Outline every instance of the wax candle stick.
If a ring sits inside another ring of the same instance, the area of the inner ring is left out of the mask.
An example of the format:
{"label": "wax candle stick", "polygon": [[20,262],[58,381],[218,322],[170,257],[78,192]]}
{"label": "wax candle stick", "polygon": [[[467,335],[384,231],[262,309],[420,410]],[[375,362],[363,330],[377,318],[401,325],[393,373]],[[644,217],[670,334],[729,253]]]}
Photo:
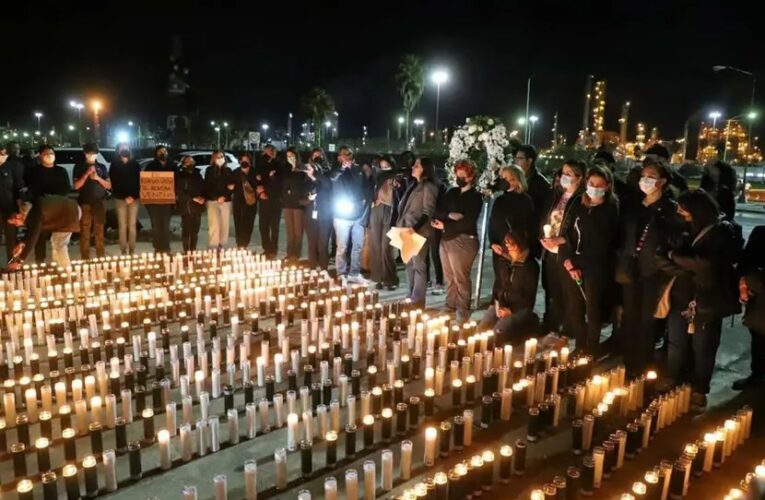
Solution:
{"label": "wax candle stick", "polygon": [[354,469],[349,469],[345,471],[345,480],[346,500],[358,500],[358,472]]}
{"label": "wax candle stick", "polygon": [[277,490],[282,490],[286,488],[287,480],[287,453],[285,448],[277,448],[274,455],[275,461],[275,470],[276,474],[275,485]]}
{"label": "wax candle stick", "polygon": [[425,431],[425,441],[424,454],[423,465],[430,467],[435,464],[436,450],[436,442],[438,434],[436,427],[428,427]]}
{"label": "wax candle stick", "polygon": [[214,496],[215,500],[228,500],[227,479],[226,475],[222,474],[218,474],[213,477],[214,489]]}

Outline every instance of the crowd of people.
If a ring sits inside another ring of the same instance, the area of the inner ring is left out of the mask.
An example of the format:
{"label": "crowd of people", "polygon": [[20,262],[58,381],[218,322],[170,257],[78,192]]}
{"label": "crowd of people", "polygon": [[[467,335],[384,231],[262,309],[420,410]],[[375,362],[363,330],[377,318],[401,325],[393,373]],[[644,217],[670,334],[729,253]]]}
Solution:
{"label": "crowd of people", "polygon": [[[669,167],[669,152],[656,144],[623,180],[614,176],[615,157],[601,150],[588,163],[569,159],[550,181],[536,168],[537,152],[532,145],[520,145],[509,165],[502,167],[488,215],[488,236],[495,278],[491,303],[481,319],[482,327],[494,329],[501,342],[518,342],[530,336],[574,339],[576,349],[594,355],[621,354],[630,373],[639,374],[654,364],[657,345],[667,350],[670,382],[692,382],[694,408],[704,409],[724,320],[746,305],[745,321],[752,331],[752,375],[733,384],[738,390],[763,381],[765,372],[765,313],[761,299],[765,261],[765,226],[756,228],[746,245],[734,219],[736,176],[731,166],[721,161],[708,167],[699,189],[689,190],[686,180]],[[286,262],[297,263],[303,255],[303,240],[307,238],[307,260],[310,267],[328,269],[333,255],[335,272],[345,280],[391,290],[398,287],[397,256],[388,235],[392,227],[405,236],[418,235],[426,242],[405,264],[408,300],[425,307],[428,293],[445,293],[445,310],[463,322],[471,317],[472,269],[479,251],[478,222],[486,201],[476,186],[477,168],[469,159],[451,165],[455,185],[450,186],[445,169],[431,158],[406,152],[398,157],[383,154],[360,167],[350,146],[339,147],[336,164],[331,166],[320,148],[311,151],[304,162],[299,151],[291,147],[281,154],[270,144],[254,158],[244,153],[232,171],[222,150],[214,152],[203,174],[188,155],[175,164],[161,145],[143,171],[174,173],[176,204],[146,204],[151,222],[153,248],[158,252],[170,252],[170,218],[180,215],[183,251],[196,250],[202,215],[206,213],[210,249],[227,246],[232,216],[237,247],[249,248],[257,218],[264,256],[277,258],[281,217],[286,224]],[[42,145],[37,163],[24,168],[8,154],[11,148],[0,149],[0,208],[11,267],[17,267],[35,247],[38,261],[45,258],[45,234],[50,232],[54,260],[65,267],[69,262],[67,246],[72,232],[79,232],[81,256],[89,258],[92,233],[97,257],[104,255],[105,200],[111,195],[117,215],[120,251],[124,254],[135,252],[141,166],[132,158],[128,144],[121,144],[109,169],[97,162],[98,147],[86,144],[83,163],[74,167],[72,185],[66,171],[55,163],[55,150]],[[539,284],[544,289],[544,309],[540,316],[534,311]],[[16,226],[26,226],[26,238],[16,246]],[[602,331],[610,326],[611,336],[601,343]],[[78,192],[77,199],[67,197],[72,187]]]}

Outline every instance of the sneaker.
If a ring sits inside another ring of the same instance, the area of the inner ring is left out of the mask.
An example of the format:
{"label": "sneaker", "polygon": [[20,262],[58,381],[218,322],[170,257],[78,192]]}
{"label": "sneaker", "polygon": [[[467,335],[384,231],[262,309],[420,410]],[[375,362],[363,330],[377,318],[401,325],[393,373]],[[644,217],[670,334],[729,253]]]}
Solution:
{"label": "sneaker", "polygon": [[732,385],[732,389],[738,391],[742,391],[757,386],[762,385],[765,380],[762,376],[750,375],[750,376],[734,381]]}
{"label": "sneaker", "polygon": [[385,288],[388,291],[392,291],[397,290],[398,286],[399,285],[391,284],[390,285],[386,285]]}
{"label": "sneaker", "polygon": [[706,409],[707,402],[707,398],[705,394],[693,392],[695,393],[692,393],[690,403],[691,411],[695,413],[703,413]]}
{"label": "sneaker", "polygon": [[364,285],[368,285],[369,281],[360,274],[356,274],[354,275],[349,275],[347,279],[348,282],[351,283]]}
{"label": "sneaker", "polygon": [[444,289],[443,285],[441,285],[437,284],[433,286],[432,291],[432,295],[443,295],[444,293]]}
{"label": "sneaker", "polygon": [[377,282],[375,285],[375,289],[378,290],[382,290],[384,286],[382,282]]}

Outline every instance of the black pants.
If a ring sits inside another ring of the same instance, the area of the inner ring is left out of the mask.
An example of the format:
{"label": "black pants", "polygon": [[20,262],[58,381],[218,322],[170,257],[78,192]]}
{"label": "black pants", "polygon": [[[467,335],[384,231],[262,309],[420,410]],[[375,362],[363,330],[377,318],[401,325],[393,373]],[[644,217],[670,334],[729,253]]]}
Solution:
{"label": "black pants", "polygon": [[765,377],[765,334],[750,329],[751,339],[751,374],[756,377]]}
{"label": "black pants", "polygon": [[284,208],[284,215],[287,234],[287,258],[295,260],[300,259],[302,252],[302,244],[305,219],[305,212],[303,209],[289,208]]}
{"label": "black pants", "polygon": [[621,331],[622,350],[626,367],[629,373],[634,374],[642,373],[652,362],[656,336],[656,320],[654,316],[658,302],[661,285],[661,280],[656,277],[646,279],[642,278],[635,282],[623,286],[623,311]]}
{"label": "black pants", "polygon": [[147,209],[149,213],[152,227],[153,247],[156,252],[170,252],[170,221],[173,209],[171,205],[147,205]]}
{"label": "black pants", "polygon": [[687,304],[678,304],[673,300],[668,319],[669,335],[668,358],[667,363],[671,377],[676,383],[691,382],[693,392],[707,394],[710,389],[710,383],[714,369],[716,356],[720,341],[722,324],[721,318],[694,321],[694,334],[688,334],[688,322],[681,314],[687,308]]}
{"label": "black pants", "polygon": [[201,211],[196,213],[184,215],[181,216],[181,225],[183,252],[192,251],[196,250],[201,223]]}
{"label": "black pants", "polygon": [[395,286],[399,284],[399,280],[397,275],[394,251],[387,234],[391,226],[392,207],[384,204],[381,204],[371,209],[369,233],[370,235],[370,254],[371,280],[375,282],[390,286]]}
{"label": "black pants", "polygon": [[248,205],[245,203],[240,203],[234,202],[233,207],[233,214],[235,230],[236,243],[237,247],[244,248],[249,246],[254,228],[254,224],[257,213],[257,204],[253,205]]}
{"label": "black pants", "polygon": [[308,242],[308,261],[311,268],[319,267],[325,271],[328,267],[329,258],[330,252],[330,238],[333,233],[333,220],[329,219],[325,220],[312,218],[312,213],[310,210],[305,212],[305,226]]}
{"label": "black pants", "polygon": [[563,304],[566,297],[564,291],[564,285],[563,278],[569,278],[567,273],[563,276],[564,268],[558,261],[558,255],[550,252],[543,252],[542,271],[543,276],[542,281],[545,292],[545,301],[544,324],[546,331],[551,332],[559,332],[562,330],[564,315],[564,308]]}
{"label": "black pants", "polygon": [[443,268],[440,256],[441,231],[435,231],[429,240],[428,244],[429,246],[429,252],[426,258],[426,280],[431,283],[430,267],[432,263],[435,275],[435,280],[434,285],[443,286],[444,282]]}
{"label": "black pants", "polygon": [[278,249],[279,230],[281,214],[281,206],[279,202],[274,200],[260,200],[260,212],[259,227],[261,238],[261,244],[267,256],[274,257],[278,254]]}
{"label": "black pants", "polygon": [[597,358],[599,351],[599,343],[601,330],[604,319],[604,301],[608,283],[609,267],[605,265],[603,269],[593,269],[583,270],[583,283],[580,287],[563,268],[561,272],[561,280],[565,298],[563,308],[565,313],[564,322],[564,331],[575,339],[577,348],[581,349]]}
{"label": "black pants", "polygon": [[11,211],[7,212],[0,212],[0,217],[2,217],[3,230],[5,241],[7,258],[7,262],[11,259],[13,250],[17,243],[17,227],[7,222],[10,217],[16,213]]}

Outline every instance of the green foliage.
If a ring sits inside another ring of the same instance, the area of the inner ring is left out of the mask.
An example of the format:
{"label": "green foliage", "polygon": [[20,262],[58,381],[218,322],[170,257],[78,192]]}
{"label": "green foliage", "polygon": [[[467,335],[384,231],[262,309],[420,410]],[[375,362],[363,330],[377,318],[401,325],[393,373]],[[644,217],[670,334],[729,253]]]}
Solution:
{"label": "green foliage", "polygon": [[335,105],[333,100],[326,90],[319,87],[314,87],[303,97],[301,106],[304,112],[313,123],[313,128],[316,135],[317,144],[323,144],[323,124],[331,115],[335,110]]}
{"label": "green foliage", "polygon": [[410,117],[412,112],[418,104],[421,98],[425,88],[425,70],[419,57],[415,55],[409,54],[404,56],[398,68],[398,72],[395,77],[398,90],[401,97],[406,118],[406,134],[407,140],[410,136]]}

